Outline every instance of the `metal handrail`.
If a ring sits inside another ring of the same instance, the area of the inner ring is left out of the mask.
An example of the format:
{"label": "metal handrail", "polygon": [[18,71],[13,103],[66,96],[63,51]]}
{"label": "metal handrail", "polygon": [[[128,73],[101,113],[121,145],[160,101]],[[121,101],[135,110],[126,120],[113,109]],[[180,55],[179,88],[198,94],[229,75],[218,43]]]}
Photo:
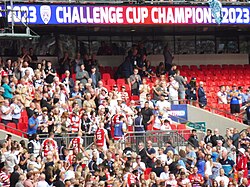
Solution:
{"label": "metal handrail", "polygon": [[26,138],[23,136],[27,135],[27,132],[21,131],[20,129],[14,128],[10,126],[3,124],[5,123],[0,123],[0,126],[4,126],[6,128],[4,129],[0,129],[0,130],[4,130],[8,132],[9,133],[16,135],[15,133],[9,132],[6,130],[9,129],[14,130],[21,133],[22,134],[21,137],[24,138]]}
{"label": "metal handrail", "polygon": [[[209,105],[206,105],[205,108],[209,108],[213,110],[212,111],[213,114],[214,112],[213,111],[217,111],[225,114],[229,116],[233,117],[237,119],[243,120],[244,119],[242,115],[238,116],[236,116],[225,110],[223,110],[213,107]],[[193,103],[197,104],[195,105],[191,105],[196,107],[198,106],[195,106],[198,104],[203,104],[198,101],[190,100],[186,100],[188,101],[192,101]]]}

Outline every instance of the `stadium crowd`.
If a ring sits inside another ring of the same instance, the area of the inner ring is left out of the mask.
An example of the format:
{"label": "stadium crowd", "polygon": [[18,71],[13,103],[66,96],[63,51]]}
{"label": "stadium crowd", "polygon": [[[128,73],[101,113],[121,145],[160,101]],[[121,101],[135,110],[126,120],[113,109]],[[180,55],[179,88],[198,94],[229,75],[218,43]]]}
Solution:
{"label": "stadium crowd", "polygon": [[[94,55],[89,59],[87,54],[82,58],[79,52],[75,59],[71,59],[66,51],[59,61],[60,68],[56,70],[52,65],[52,62],[44,60],[40,63],[35,63],[37,58],[32,49],[27,50],[23,48],[20,56],[15,62],[10,59],[1,62],[0,68],[2,84],[0,88],[1,122],[7,126],[11,123],[15,123],[17,130],[25,112],[27,116],[27,134],[30,142],[26,145],[24,141],[16,142],[9,135],[1,144],[1,166],[0,181],[2,186],[20,187],[75,186],[121,186],[125,187],[134,186],[180,186],[184,187],[193,186],[248,186],[248,171],[250,167],[250,151],[249,147],[250,137],[250,128],[239,133],[237,129],[227,129],[227,133],[224,137],[219,134],[218,129],[208,130],[204,140],[198,141],[196,130],[192,130],[189,140],[190,144],[184,148],[173,147],[173,142],[166,141],[166,147],[155,148],[152,140],[148,140],[146,145],[142,142],[138,143],[138,151],[132,149],[128,142],[124,148],[117,147],[117,142],[125,136],[129,128],[139,133],[143,133],[148,130],[171,130],[172,121],[169,115],[171,104],[184,103],[185,99],[194,101],[198,99],[200,107],[204,107],[208,104],[202,81],[196,87],[196,79],[192,78],[188,84],[186,77],[182,76],[176,65],[172,63],[173,57],[166,45],[164,52],[165,62],[161,64],[153,71],[143,46],[133,46],[125,60],[117,70],[116,78],[125,78],[124,85],[113,84],[112,89],[106,85],[99,70],[100,66]],[[228,90],[226,100],[234,101],[233,97],[243,102],[243,95],[234,87]],[[58,142],[54,140],[54,136],[63,137],[68,133],[77,134],[67,146],[65,141]],[[89,136],[94,143],[87,151],[83,146],[83,136]],[[244,96],[244,107],[249,121],[249,90]],[[219,102],[224,102],[226,92],[222,86],[218,96]],[[232,103],[232,113],[239,113],[238,103]],[[41,143],[38,137],[43,134],[50,136]],[[130,98],[138,98],[138,101]]]}

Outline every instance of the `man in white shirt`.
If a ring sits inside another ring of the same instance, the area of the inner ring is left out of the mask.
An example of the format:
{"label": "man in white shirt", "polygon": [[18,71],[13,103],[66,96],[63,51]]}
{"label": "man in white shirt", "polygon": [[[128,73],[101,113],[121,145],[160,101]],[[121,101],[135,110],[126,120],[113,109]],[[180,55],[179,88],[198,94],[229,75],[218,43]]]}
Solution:
{"label": "man in white shirt", "polygon": [[139,174],[143,174],[143,173],[146,169],[145,163],[141,161],[141,156],[139,155],[137,155],[136,160],[136,162],[133,162],[132,168],[134,169],[132,170],[138,170]]}
{"label": "man in white shirt", "polygon": [[12,118],[12,113],[14,109],[15,108],[11,108],[9,105],[9,101],[6,99],[5,101],[4,99],[3,105],[1,107],[1,118],[2,120],[0,121],[6,125],[11,122]]}
{"label": "man in white shirt", "polygon": [[171,106],[169,101],[165,100],[165,97],[166,96],[162,95],[160,96],[160,100],[156,102],[156,109],[158,109],[160,114],[161,111],[163,114],[163,115],[169,111],[170,111]]}
{"label": "man in white shirt", "polygon": [[28,66],[30,65],[27,63],[29,62],[25,61],[24,60],[23,65],[21,68],[21,76],[22,78],[25,74],[25,71],[28,70],[29,72],[29,78],[31,81],[34,75],[34,72],[32,68]]}
{"label": "man in white shirt", "polygon": [[48,184],[45,180],[45,174],[41,173],[43,174],[40,174],[38,184],[37,182],[37,187],[50,187],[50,185],[48,185]]}
{"label": "man in white shirt", "polygon": [[225,90],[225,86],[220,86],[220,91],[217,93],[218,101],[219,104],[227,104],[227,92]]}
{"label": "man in white shirt", "polygon": [[217,176],[215,179],[219,185],[220,183],[220,181],[224,181],[224,183],[225,187],[228,186],[229,180],[229,178],[228,177],[224,175],[224,170],[222,167],[220,170],[220,176]]}
{"label": "man in white shirt", "polygon": [[169,100],[171,103],[172,104],[179,104],[178,98],[178,94],[179,84],[176,80],[175,82],[174,76],[169,76],[169,80],[170,82],[168,83],[169,95]]}

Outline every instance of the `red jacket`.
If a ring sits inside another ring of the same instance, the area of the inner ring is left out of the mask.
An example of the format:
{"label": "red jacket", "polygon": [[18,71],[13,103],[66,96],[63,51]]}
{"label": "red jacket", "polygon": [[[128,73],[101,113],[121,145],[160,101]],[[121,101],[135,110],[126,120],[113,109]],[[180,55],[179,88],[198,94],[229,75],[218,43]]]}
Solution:
{"label": "red jacket", "polygon": [[248,158],[244,155],[240,156],[240,154],[237,158],[236,163],[236,170],[239,171],[244,171],[244,176],[246,179],[248,175],[247,162],[248,162]]}

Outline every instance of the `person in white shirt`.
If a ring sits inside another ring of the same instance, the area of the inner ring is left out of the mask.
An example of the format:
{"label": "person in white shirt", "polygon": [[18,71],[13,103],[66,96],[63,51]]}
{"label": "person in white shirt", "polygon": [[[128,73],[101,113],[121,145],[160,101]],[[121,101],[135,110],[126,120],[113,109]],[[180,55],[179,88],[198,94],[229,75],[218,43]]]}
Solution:
{"label": "person in white shirt", "polygon": [[23,107],[23,106],[20,101],[20,98],[17,96],[16,95],[13,99],[13,102],[10,106],[10,108],[13,108],[12,115],[12,122],[13,122],[17,125],[19,122],[20,117],[21,119],[21,114]]}
{"label": "person in white shirt", "polygon": [[165,181],[169,179],[170,171],[169,172],[169,167],[170,166],[166,165],[164,167],[164,173],[163,171],[160,175],[160,179],[165,182]]}
{"label": "person in white shirt", "polygon": [[141,156],[139,155],[137,155],[136,160],[136,162],[133,162],[132,166],[133,170],[138,170],[139,174],[143,174],[146,169],[145,163],[141,161]]}
{"label": "person in white shirt", "polygon": [[220,86],[220,91],[217,93],[218,101],[219,104],[227,104],[227,92],[225,90],[225,86]]}
{"label": "person in white shirt", "polygon": [[12,109],[9,105],[9,100],[5,99],[7,100],[4,100],[3,105],[1,107],[1,122],[5,124],[6,125],[10,122],[12,121],[12,113],[14,109],[12,106]]}
{"label": "person in white shirt", "polygon": [[26,61],[24,61],[22,66],[21,69],[21,77],[24,77],[26,69],[27,70],[29,71],[29,78],[31,81],[34,75],[34,72],[32,68],[30,67],[29,66],[28,62]]}
{"label": "person in white shirt", "polygon": [[45,175],[43,172],[41,175],[40,173],[38,184],[37,182],[37,187],[50,187],[50,186],[45,180]]}
{"label": "person in white shirt", "polygon": [[170,103],[170,101],[169,103],[166,99],[165,101],[165,97],[166,96],[162,95],[160,97],[160,101],[159,99],[156,103],[156,110],[158,109],[160,114],[161,111],[163,114],[164,114],[168,112],[168,110],[169,112],[171,107]]}
{"label": "person in white shirt", "polygon": [[170,82],[168,83],[169,95],[169,100],[171,103],[172,104],[179,104],[178,97],[179,82],[178,84],[177,80],[176,82],[173,76],[169,76],[169,80]]}
{"label": "person in white shirt", "polygon": [[166,154],[164,154],[164,148],[159,148],[158,150],[158,154],[157,159],[159,159],[162,163],[164,166],[165,164],[166,163],[168,159]]}
{"label": "person in white shirt", "polygon": [[223,168],[221,168],[220,171],[220,175],[215,178],[215,179],[218,183],[219,185],[221,181],[225,181],[224,182],[225,187],[228,186],[229,180],[229,178],[223,174],[225,173]]}
{"label": "person in white shirt", "polygon": [[164,131],[168,131],[172,130],[171,125],[170,127],[171,122],[167,119],[164,119],[164,121],[162,125],[160,130]]}
{"label": "person in white shirt", "polygon": [[16,147],[12,146],[11,149],[11,151],[9,152],[7,152],[4,154],[5,158],[5,163],[6,167],[11,174],[14,170],[14,166],[19,163],[20,158],[20,154],[17,158],[17,155],[15,154],[16,150]]}

